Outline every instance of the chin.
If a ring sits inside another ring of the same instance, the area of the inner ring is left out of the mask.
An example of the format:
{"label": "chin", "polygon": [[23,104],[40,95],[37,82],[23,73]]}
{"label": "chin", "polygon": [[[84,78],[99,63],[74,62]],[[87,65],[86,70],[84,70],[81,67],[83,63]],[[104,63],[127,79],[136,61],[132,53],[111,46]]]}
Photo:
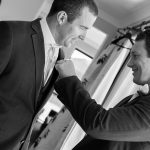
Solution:
{"label": "chin", "polygon": [[64,46],[67,48],[69,48],[73,45],[70,43],[65,43]]}
{"label": "chin", "polygon": [[146,84],[146,83],[139,80],[133,79],[133,82],[138,85],[141,85],[142,86]]}
{"label": "chin", "polygon": [[140,81],[134,78],[133,77],[133,82],[138,85],[141,85]]}

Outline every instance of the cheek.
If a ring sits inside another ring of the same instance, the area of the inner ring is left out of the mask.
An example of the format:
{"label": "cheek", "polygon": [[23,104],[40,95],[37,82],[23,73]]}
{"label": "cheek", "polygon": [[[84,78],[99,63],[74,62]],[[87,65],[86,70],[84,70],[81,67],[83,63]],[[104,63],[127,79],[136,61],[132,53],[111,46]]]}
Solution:
{"label": "cheek", "polygon": [[60,33],[63,38],[68,37],[72,32],[72,27],[66,24],[61,28],[61,33]]}
{"label": "cheek", "polygon": [[66,41],[76,41],[78,38],[80,34],[80,32],[76,29],[70,29],[66,35]]}
{"label": "cheek", "polygon": [[148,82],[150,79],[150,67],[147,66],[147,64],[142,66],[141,66],[140,70],[141,68],[141,80],[146,81],[144,82]]}
{"label": "cheek", "polygon": [[68,30],[68,34],[75,37],[80,35],[81,33],[81,29],[77,26],[70,26]]}
{"label": "cheek", "polygon": [[150,68],[145,68],[143,71],[143,78],[147,79],[148,81],[150,78]]}

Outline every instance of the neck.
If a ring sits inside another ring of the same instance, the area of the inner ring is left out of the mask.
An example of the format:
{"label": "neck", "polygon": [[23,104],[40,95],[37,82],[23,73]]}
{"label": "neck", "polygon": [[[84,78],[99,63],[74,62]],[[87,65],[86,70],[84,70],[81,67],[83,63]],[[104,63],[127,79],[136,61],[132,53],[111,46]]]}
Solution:
{"label": "neck", "polygon": [[150,94],[150,84],[148,84],[148,94]]}
{"label": "neck", "polygon": [[51,16],[53,17],[47,17],[46,20],[52,34],[57,44],[58,39],[57,36],[58,38],[57,33],[57,23],[55,19],[55,17]]}

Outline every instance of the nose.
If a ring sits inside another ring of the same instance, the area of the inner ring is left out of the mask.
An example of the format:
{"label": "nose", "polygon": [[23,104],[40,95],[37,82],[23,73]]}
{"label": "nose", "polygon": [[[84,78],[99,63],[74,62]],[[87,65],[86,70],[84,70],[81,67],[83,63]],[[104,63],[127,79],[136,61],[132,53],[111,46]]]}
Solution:
{"label": "nose", "polygon": [[130,57],[129,62],[128,60],[127,66],[131,68],[133,65],[132,57]]}
{"label": "nose", "polygon": [[86,39],[85,38],[85,36],[83,35],[79,35],[79,39],[82,40]]}
{"label": "nose", "polygon": [[80,32],[79,38],[80,40],[84,40],[86,36],[87,32],[87,30],[82,30],[82,32]]}

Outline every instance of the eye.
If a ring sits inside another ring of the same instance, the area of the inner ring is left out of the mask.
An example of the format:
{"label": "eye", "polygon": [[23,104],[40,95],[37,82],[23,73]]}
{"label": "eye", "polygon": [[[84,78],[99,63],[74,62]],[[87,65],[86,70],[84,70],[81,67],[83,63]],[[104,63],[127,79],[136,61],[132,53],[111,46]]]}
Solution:
{"label": "eye", "polygon": [[88,29],[88,27],[84,26],[81,25],[80,28],[85,31],[89,30]]}
{"label": "eye", "polygon": [[137,59],[139,55],[135,54],[133,54],[133,58]]}
{"label": "eye", "polygon": [[135,52],[131,52],[130,55],[131,58],[136,59],[139,57],[139,56],[140,55]]}

